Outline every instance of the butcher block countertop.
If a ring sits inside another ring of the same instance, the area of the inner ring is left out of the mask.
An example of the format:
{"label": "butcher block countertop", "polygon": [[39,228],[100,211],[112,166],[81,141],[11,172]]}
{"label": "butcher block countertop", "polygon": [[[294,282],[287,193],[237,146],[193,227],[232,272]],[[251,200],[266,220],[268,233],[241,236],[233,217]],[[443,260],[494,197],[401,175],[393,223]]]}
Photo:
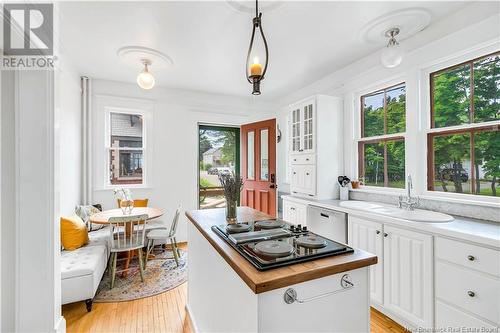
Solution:
{"label": "butcher block countertop", "polygon": [[[225,208],[218,209],[196,210],[186,212],[186,216],[215,249],[234,270],[250,288],[256,294],[327,276],[356,269],[375,264],[377,263],[377,256],[357,249],[352,253],[328,257],[263,271],[258,270],[211,229],[213,225],[226,224],[225,213]],[[249,207],[238,207],[238,222],[245,222],[271,219],[272,217]]]}

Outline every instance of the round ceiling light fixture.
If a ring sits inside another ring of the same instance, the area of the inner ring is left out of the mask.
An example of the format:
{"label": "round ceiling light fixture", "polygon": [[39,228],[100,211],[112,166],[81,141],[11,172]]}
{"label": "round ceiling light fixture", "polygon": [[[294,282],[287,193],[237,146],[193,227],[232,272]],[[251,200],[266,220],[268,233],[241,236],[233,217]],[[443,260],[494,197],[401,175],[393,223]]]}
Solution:
{"label": "round ceiling light fixture", "polygon": [[399,28],[391,28],[385,32],[385,36],[389,39],[387,46],[382,50],[381,57],[381,61],[382,65],[388,68],[392,68],[398,66],[402,61],[404,52],[395,37],[399,34],[400,30]]}
{"label": "round ceiling light fixture", "polygon": [[155,79],[154,77],[149,70],[148,66],[152,65],[151,64],[151,61],[147,59],[143,59],[142,62],[144,66],[144,68],[142,72],[138,74],[136,81],[140,88],[147,90],[151,89],[154,87],[155,83]]}
{"label": "round ceiling light fixture", "polygon": [[123,62],[131,67],[138,68],[138,64],[140,64],[143,70],[137,75],[136,81],[140,88],[147,90],[152,89],[155,85],[156,81],[150,69],[154,65],[155,72],[169,67],[173,65],[173,60],[167,55],[159,51],[150,48],[138,46],[126,46],[121,48],[117,52],[118,56]]}

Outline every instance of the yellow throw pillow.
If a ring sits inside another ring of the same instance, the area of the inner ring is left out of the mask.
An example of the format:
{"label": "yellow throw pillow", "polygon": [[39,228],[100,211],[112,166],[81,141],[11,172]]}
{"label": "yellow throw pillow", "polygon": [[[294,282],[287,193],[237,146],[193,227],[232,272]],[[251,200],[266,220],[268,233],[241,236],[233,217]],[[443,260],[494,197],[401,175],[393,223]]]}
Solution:
{"label": "yellow throw pillow", "polygon": [[60,221],[60,225],[61,241],[62,245],[65,250],[75,250],[85,245],[89,242],[88,231],[86,226],[82,219],[75,214],[70,217],[61,217]]}

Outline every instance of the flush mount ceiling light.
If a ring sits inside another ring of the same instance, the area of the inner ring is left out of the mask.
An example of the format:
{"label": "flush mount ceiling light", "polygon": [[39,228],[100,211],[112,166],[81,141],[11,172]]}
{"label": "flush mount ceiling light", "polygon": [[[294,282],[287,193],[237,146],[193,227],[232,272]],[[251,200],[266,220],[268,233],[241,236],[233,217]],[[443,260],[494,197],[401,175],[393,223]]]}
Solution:
{"label": "flush mount ceiling light", "polygon": [[[268,65],[269,55],[267,42],[262,28],[262,13],[259,13],[258,0],[255,0],[255,16],[252,21],[253,23],[253,27],[251,39],[247,55],[246,62],[246,73],[247,81],[253,85],[252,95],[260,95],[260,83],[264,78],[267,71]],[[264,67],[262,67],[257,54],[253,49],[256,35],[258,39],[260,34],[264,48],[265,58]],[[250,65],[250,60],[253,55],[253,61]]]}
{"label": "flush mount ceiling light", "polygon": [[419,8],[408,8],[406,9],[398,10],[379,17],[367,23],[360,31],[360,38],[363,42],[367,42],[386,46],[383,50],[381,56],[381,61],[383,65],[390,68],[399,65],[403,58],[403,52],[399,42],[407,38],[412,36],[426,28],[430,24],[431,16],[426,10]]}
{"label": "flush mount ceiling light", "polygon": [[403,51],[400,46],[395,37],[399,34],[400,30],[399,28],[392,28],[386,31],[385,35],[389,40],[387,46],[383,50],[381,54],[381,62],[384,66],[388,68],[392,68],[398,66],[401,62],[403,58]]}
{"label": "flush mount ceiling light", "polygon": [[159,51],[149,48],[138,46],[127,46],[119,49],[117,53],[122,62],[136,69],[140,67],[142,71],[138,74],[136,80],[137,84],[143,89],[148,90],[154,87],[155,83],[155,78],[150,70],[153,66],[155,71],[163,70],[173,65],[172,59],[167,55]]}
{"label": "flush mount ceiling light", "polygon": [[136,80],[138,85],[143,89],[148,90],[153,88],[155,84],[155,79],[153,75],[152,75],[147,67],[151,65],[151,61],[147,59],[143,59],[142,62],[144,66],[144,68],[142,72],[138,75]]}

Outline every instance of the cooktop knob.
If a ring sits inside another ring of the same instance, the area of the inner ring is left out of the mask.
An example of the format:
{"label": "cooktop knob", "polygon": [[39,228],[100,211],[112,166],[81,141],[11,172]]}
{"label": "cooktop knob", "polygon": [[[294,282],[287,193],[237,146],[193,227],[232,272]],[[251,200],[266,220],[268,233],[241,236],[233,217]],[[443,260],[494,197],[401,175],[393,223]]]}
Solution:
{"label": "cooktop knob", "polygon": [[303,232],[307,232],[308,230],[307,231],[307,226],[303,226],[302,229]]}
{"label": "cooktop knob", "polygon": [[299,231],[299,233],[302,228],[301,224],[298,224],[297,227],[297,231]]}

